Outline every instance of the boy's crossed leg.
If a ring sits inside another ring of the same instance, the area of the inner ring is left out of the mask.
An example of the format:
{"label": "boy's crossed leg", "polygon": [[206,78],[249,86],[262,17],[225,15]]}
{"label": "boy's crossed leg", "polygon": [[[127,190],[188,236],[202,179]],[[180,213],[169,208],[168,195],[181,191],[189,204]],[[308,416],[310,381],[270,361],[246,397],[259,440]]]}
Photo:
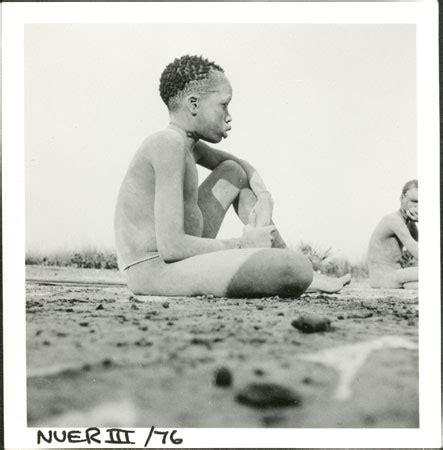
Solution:
{"label": "boy's crossed leg", "polygon": [[160,257],[131,266],[128,270],[128,287],[134,294],[147,295],[191,296],[212,294],[216,296],[243,297],[261,297],[266,296],[297,297],[303,293],[312,282],[312,266],[307,258],[290,250],[250,248],[244,249],[225,250],[193,256],[174,263],[165,263]]}
{"label": "boy's crossed leg", "polygon": [[[221,226],[224,217],[231,204],[233,204],[239,218],[246,225],[251,224],[251,213],[257,201],[255,194],[249,189],[247,175],[240,165],[230,159],[220,164],[206,179],[199,188],[199,201],[198,203],[203,215],[204,225],[203,237],[211,238],[215,238]],[[332,278],[318,273],[314,273],[312,283],[309,288],[310,291],[336,292],[350,283],[351,277],[349,273],[339,278]],[[286,244],[278,231],[273,232],[274,241],[272,246],[276,248],[288,249]]]}
{"label": "boy's crossed leg", "polygon": [[416,266],[399,269],[393,269],[390,267],[384,267],[382,266],[370,272],[370,286],[374,288],[397,289],[418,289],[418,267]]}
{"label": "boy's crossed leg", "polygon": [[395,278],[398,283],[405,289],[418,289],[418,266],[408,267],[409,268],[400,269],[395,272]]}
{"label": "boy's crossed leg", "polygon": [[[216,238],[221,225],[227,211],[232,204],[238,216],[244,225],[256,225],[251,220],[251,213],[257,201],[257,197],[249,187],[248,178],[242,167],[236,161],[228,160],[223,162],[215,169],[210,174],[199,187],[199,192],[198,205],[203,215],[204,227],[202,237],[209,238]],[[273,234],[273,248],[288,248],[277,229]]]}

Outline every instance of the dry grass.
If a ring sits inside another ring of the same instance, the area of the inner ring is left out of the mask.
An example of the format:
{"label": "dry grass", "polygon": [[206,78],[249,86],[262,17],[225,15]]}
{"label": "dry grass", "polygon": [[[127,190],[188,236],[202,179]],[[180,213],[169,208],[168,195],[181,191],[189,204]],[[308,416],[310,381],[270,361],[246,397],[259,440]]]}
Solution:
{"label": "dry grass", "polygon": [[340,277],[350,272],[354,279],[368,278],[368,268],[365,260],[355,263],[351,263],[347,258],[334,256],[332,248],[324,249],[318,246],[313,245],[309,243],[301,242],[295,247],[295,250],[300,252],[306,256],[311,262],[315,271],[330,276]]}
{"label": "dry grass", "polygon": [[87,247],[82,249],[70,251],[70,250],[63,251],[63,250],[45,253],[32,251],[26,253],[25,262],[28,265],[60,266],[69,267],[104,269],[118,269],[116,256],[113,251],[96,249],[91,247]]}

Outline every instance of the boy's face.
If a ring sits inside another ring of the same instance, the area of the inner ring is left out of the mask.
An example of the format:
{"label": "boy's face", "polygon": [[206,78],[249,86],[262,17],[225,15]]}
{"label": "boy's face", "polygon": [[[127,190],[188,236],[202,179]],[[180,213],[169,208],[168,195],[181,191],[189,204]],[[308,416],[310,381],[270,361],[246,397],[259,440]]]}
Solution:
{"label": "boy's face", "polygon": [[232,88],[228,80],[224,74],[220,73],[215,75],[215,79],[212,85],[209,87],[207,92],[199,97],[198,109],[195,118],[195,131],[206,141],[213,143],[217,143],[227,137],[227,133],[231,128],[230,123],[232,119],[227,108],[232,97]]}
{"label": "boy's face", "polygon": [[407,215],[412,221],[418,221],[418,189],[415,187],[410,188],[401,198],[401,208]]}

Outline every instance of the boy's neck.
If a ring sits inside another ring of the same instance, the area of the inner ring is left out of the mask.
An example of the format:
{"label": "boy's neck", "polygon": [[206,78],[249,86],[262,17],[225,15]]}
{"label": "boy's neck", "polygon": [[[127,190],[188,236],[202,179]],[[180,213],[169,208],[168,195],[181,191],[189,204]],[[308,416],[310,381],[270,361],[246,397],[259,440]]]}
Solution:
{"label": "boy's neck", "polygon": [[200,138],[200,136],[195,131],[191,131],[181,124],[177,123],[175,120],[171,119],[169,124],[169,128],[175,129],[177,131],[184,134],[189,142],[189,143],[192,149],[196,143]]}

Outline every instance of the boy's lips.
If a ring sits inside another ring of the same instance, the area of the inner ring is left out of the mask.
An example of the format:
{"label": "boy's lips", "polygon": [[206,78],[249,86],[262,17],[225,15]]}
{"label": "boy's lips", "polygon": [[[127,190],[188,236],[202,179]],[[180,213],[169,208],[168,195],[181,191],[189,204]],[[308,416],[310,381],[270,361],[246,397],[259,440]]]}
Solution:
{"label": "boy's lips", "polygon": [[223,132],[223,138],[227,138],[228,137],[228,133],[231,129],[231,127],[229,128]]}

